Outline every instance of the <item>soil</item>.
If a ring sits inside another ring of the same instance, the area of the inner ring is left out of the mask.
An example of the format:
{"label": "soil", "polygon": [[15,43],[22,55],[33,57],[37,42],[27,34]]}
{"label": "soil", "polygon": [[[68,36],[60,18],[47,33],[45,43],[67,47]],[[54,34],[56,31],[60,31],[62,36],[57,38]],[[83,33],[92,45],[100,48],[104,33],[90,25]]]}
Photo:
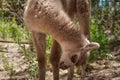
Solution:
{"label": "soil", "polygon": [[[13,43],[0,43],[0,80],[37,80],[35,79],[30,79],[30,76],[27,71],[28,69],[28,64],[23,64],[24,60],[25,62],[25,58],[22,54],[22,51],[20,49],[17,44]],[[113,56],[111,59],[107,59],[103,58],[104,59],[99,59],[96,61],[90,64],[87,71],[87,76],[83,79],[86,80],[120,80],[120,45],[114,45],[116,46],[112,46],[111,50],[110,50]],[[60,80],[67,80],[67,70],[60,70]],[[46,74],[46,80],[53,80],[52,75],[51,67],[48,67]],[[73,80],[80,80],[80,73],[76,72],[75,71],[74,78]],[[11,65],[12,67],[12,71],[12,72],[10,71],[11,69],[9,69]],[[28,46],[30,45],[26,45],[26,48],[30,47]],[[3,62],[8,61],[5,63]],[[12,75],[11,77],[9,76]]]}

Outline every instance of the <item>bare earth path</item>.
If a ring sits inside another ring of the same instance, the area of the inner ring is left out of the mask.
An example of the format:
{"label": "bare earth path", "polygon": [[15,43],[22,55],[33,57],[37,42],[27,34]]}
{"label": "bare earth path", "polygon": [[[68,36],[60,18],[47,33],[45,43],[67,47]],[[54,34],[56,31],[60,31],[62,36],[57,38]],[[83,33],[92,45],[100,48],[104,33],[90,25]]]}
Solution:
{"label": "bare earth path", "polygon": [[[0,80],[35,80],[36,79],[32,79],[28,78],[30,77],[28,73],[27,72],[28,68],[28,64],[23,64],[24,60],[25,62],[25,57],[20,54],[23,54],[19,52],[21,51],[19,48],[17,44],[13,43],[0,43]],[[112,59],[102,59],[98,60],[95,62],[90,64],[91,68],[88,73],[86,77],[85,76],[84,80],[120,80],[120,45],[118,45],[115,50],[115,52],[113,49],[113,53],[117,54],[115,57],[114,55]],[[67,70],[63,71],[61,69],[60,74],[60,76],[61,80],[66,80],[67,74]],[[46,79],[48,80],[52,80],[52,72],[50,68],[47,69]],[[74,80],[80,80],[80,75],[76,73],[74,75]],[[12,75],[11,79],[10,79],[10,75]],[[5,63],[3,62],[7,62],[6,61],[10,63]],[[11,69],[11,65],[12,67],[12,72]],[[28,47],[28,45],[25,46]]]}

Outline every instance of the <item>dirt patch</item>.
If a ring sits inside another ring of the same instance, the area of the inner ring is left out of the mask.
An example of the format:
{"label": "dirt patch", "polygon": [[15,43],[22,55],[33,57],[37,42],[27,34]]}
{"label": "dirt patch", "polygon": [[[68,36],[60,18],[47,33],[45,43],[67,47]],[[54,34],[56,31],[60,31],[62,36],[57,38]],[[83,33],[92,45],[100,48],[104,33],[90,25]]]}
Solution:
{"label": "dirt patch", "polygon": [[[21,55],[21,51],[19,49],[18,45],[13,43],[5,44],[7,43],[0,43],[0,50],[3,52],[0,52],[0,80],[34,80],[36,79],[31,79],[29,78],[30,76],[27,71],[28,69],[28,64],[23,64],[23,63],[25,59],[23,55]],[[119,54],[120,49],[119,46],[120,48],[119,44],[118,46],[114,47],[115,48],[112,52],[113,54],[113,58],[111,59],[102,59],[98,60],[95,62],[90,64],[91,69],[89,71],[87,74],[87,76],[83,79],[86,80],[120,80],[120,54]],[[8,70],[5,69],[5,64],[3,60],[3,54],[7,59],[8,62],[9,60],[9,65],[7,65],[7,67],[12,66],[13,69],[11,70],[15,73],[10,77],[10,75],[11,75],[8,68]],[[67,70],[61,70],[60,73],[60,79],[63,80],[67,80]],[[52,75],[53,77],[52,72],[50,68],[48,68],[46,74],[46,79],[49,80],[53,80]],[[74,79],[72,80],[80,80],[80,76],[77,72],[74,75]],[[25,46],[28,47],[28,45]],[[116,52],[117,54],[117,55],[115,54]]]}

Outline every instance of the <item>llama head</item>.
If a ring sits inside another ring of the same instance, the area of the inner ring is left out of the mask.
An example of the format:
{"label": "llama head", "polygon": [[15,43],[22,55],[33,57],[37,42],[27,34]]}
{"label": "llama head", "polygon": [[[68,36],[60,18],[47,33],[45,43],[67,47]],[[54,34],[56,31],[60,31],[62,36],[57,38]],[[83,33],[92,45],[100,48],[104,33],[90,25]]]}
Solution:
{"label": "llama head", "polygon": [[63,53],[60,60],[60,65],[59,63],[60,68],[64,70],[65,69],[69,68],[71,66],[75,65],[75,62],[76,64],[79,59],[79,55],[80,57],[79,50],[78,52],[74,51],[76,52],[72,51],[71,51],[67,53]]}
{"label": "llama head", "polygon": [[66,53],[63,53],[60,60],[60,64],[59,65],[61,69],[66,69],[71,66],[75,65],[78,66],[85,63],[89,55],[88,53],[92,50],[97,49],[101,46],[97,43],[95,42],[87,42],[86,45],[85,43],[83,47],[79,47],[78,49],[78,47],[74,48],[69,49],[71,50],[66,51]]}

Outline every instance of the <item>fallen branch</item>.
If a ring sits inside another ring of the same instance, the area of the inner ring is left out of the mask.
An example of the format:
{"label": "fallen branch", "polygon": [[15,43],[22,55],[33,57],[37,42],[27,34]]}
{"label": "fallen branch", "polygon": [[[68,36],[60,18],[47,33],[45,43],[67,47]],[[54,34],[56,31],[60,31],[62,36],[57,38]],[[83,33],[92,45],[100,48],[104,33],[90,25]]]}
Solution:
{"label": "fallen branch", "polygon": [[[8,41],[0,40],[0,42],[5,43],[18,43],[13,41]],[[34,44],[31,42],[18,42],[21,44]]]}

